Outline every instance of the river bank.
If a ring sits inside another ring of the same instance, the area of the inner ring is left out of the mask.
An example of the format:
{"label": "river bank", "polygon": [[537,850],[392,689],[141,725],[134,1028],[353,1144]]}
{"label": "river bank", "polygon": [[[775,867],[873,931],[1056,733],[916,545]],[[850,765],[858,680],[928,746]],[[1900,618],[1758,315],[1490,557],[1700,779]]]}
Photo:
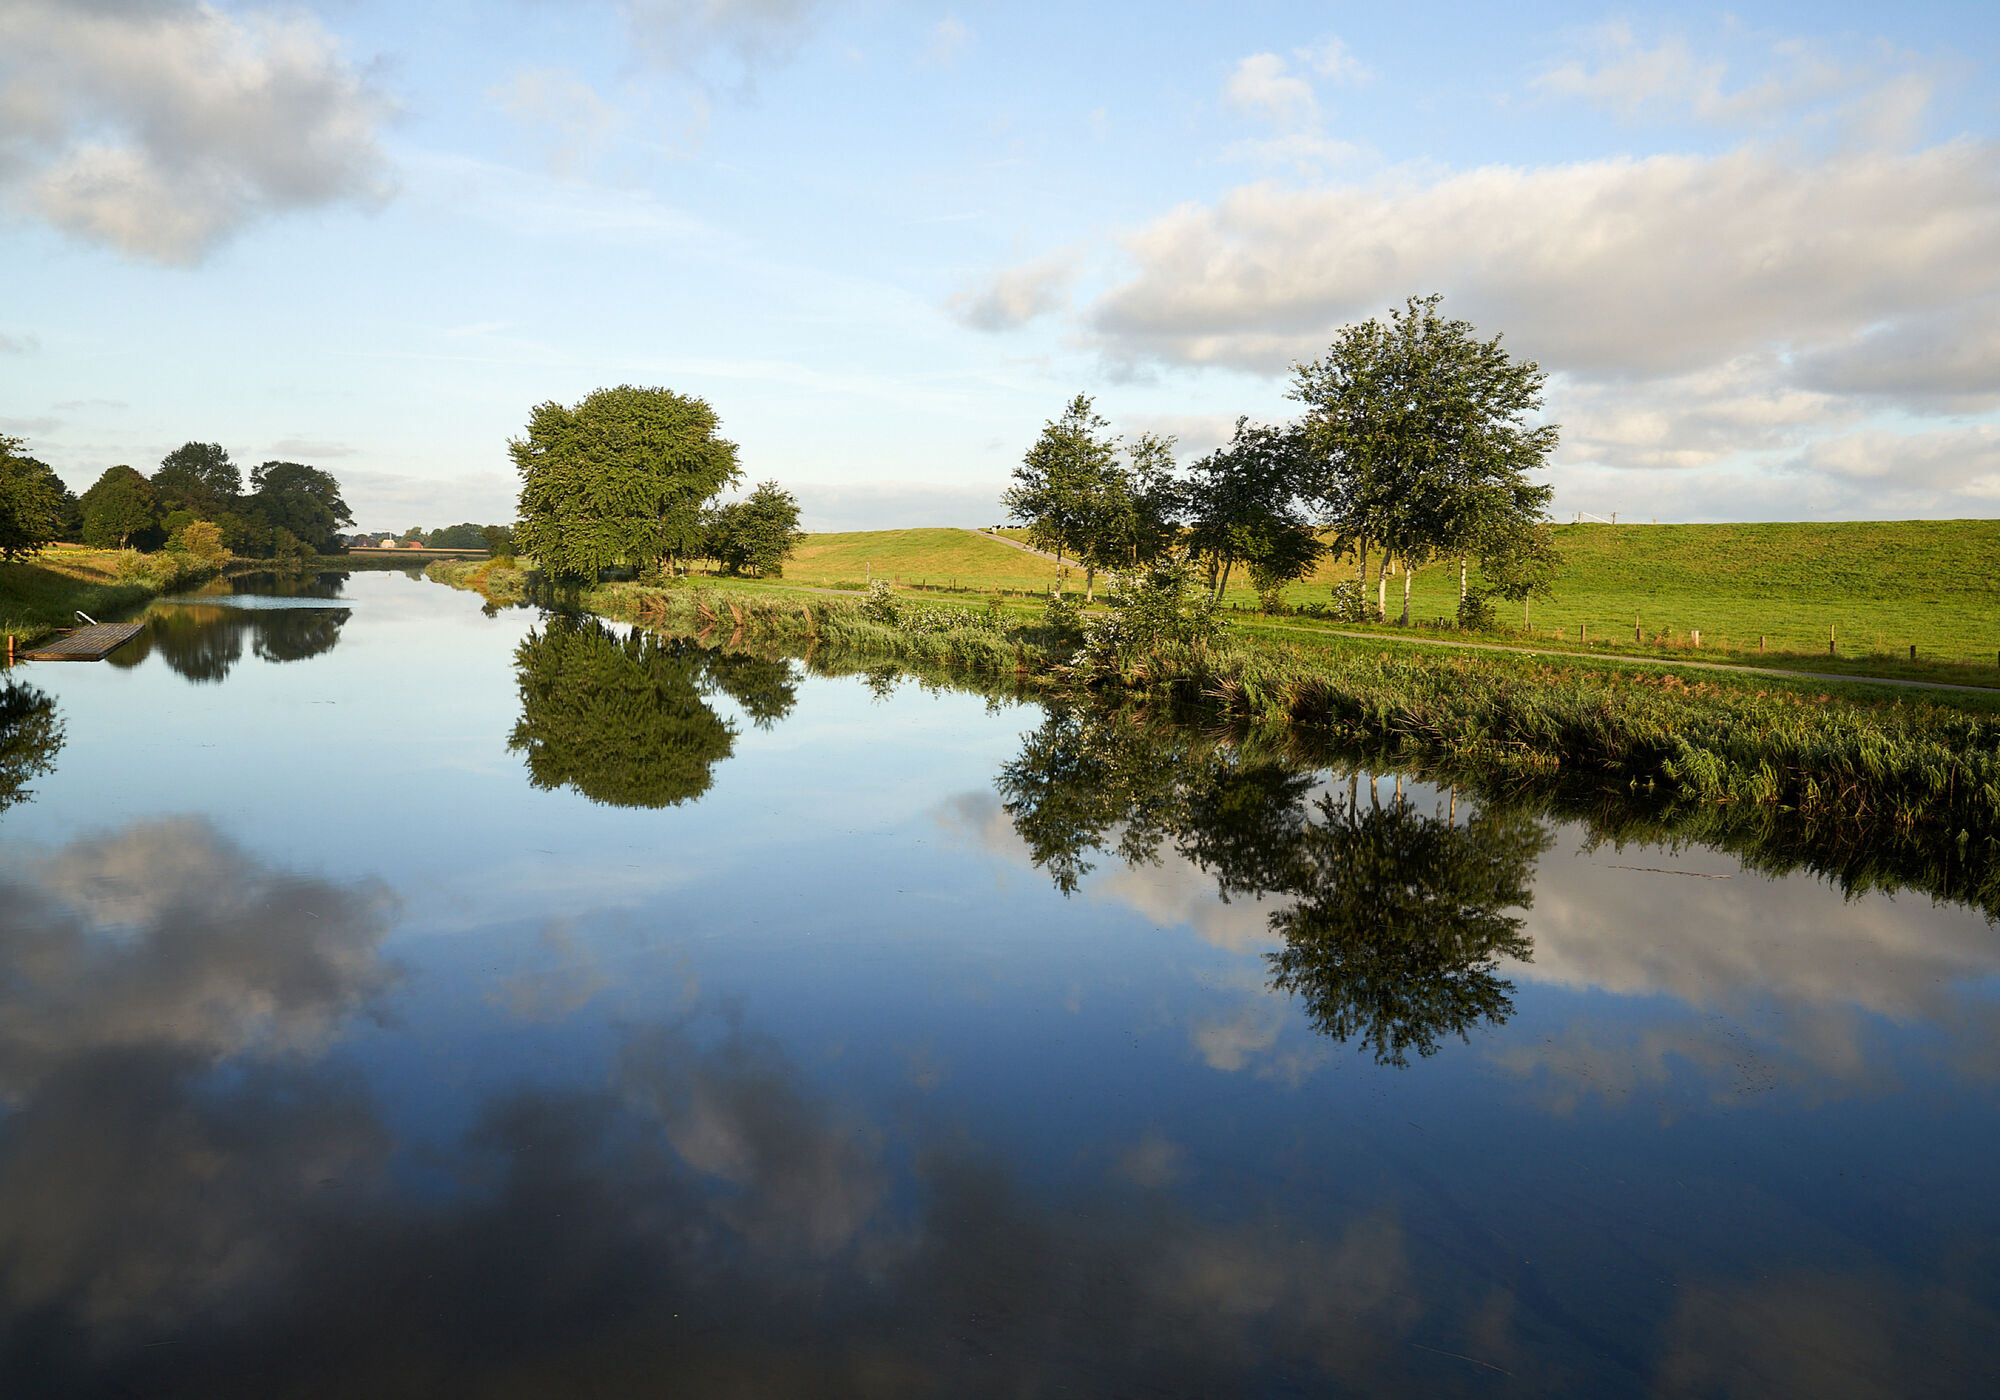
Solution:
{"label": "river bank", "polygon": [[[1644,664],[1491,654],[1424,654],[1418,647],[1331,638],[1308,646],[1222,630],[1212,637],[1182,640],[1006,613],[837,597],[711,587],[604,584],[567,600],[587,612],[679,633],[765,643],[808,653],[822,649],[971,676],[991,677],[1050,698],[1106,696],[1207,705],[1221,721],[1257,726],[1303,725],[1331,738],[1499,775],[1551,776],[1675,804],[1738,806],[1949,840],[1963,849],[2000,838],[2000,723],[1990,698],[1975,692],[1896,694],[1884,688],[1714,674],[1697,680]],[[479,566],[433,565],[427,576],[508,603],[528,597],[528,576],[489,562]]]}
{"label": "river bank", "polygon": [[28,560],[0,563],[0,632],[25,645],[74,625],[78,610],[106,622],[163,594],[215,577],[231,564],[230,560],[206,562],[185,554],[57,548]]}

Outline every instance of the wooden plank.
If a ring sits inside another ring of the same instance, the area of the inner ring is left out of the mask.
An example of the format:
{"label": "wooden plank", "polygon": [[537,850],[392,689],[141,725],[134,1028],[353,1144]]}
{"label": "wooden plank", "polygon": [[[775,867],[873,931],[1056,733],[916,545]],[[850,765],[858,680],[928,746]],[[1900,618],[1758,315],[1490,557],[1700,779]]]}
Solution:
{"label": "wooden plank", "polygon": [[78,629],[23,653],[26,660],[90,661],[99,660],[143,631],[145,625],[141,623],[120,623],[116,624],[96,624]]}

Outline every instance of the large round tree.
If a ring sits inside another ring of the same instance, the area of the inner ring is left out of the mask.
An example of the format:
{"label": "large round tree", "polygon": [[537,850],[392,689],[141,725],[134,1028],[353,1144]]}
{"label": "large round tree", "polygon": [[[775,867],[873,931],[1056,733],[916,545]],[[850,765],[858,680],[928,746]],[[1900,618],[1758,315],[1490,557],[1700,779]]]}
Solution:
{"label": "large round tree", "polygon": [[572,408],[550,401],[534,408],[524,437],[510,440],[509,450],[522,479],[517,547],[551,576],[594,580],[602,568],[619,563],[645,567],[699,553],[704,546],[704,505],[739,476],[736,445],[718,437],[719,418],[705,401],[666,389],[623,386],[595,391]]}

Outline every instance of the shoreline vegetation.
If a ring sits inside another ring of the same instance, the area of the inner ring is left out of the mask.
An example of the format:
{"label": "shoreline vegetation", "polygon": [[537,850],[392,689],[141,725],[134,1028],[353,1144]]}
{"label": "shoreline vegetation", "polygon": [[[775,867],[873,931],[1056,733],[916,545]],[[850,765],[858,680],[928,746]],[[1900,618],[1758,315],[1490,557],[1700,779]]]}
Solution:
{"label": "shoreline vegetation", "polygon": [[155,553],[78,547],[50,549],[24,561],[0,562],[0,633],[13,637],[17,644],[30,644],[78,624],[74,613],[81,611],[102,621],[112,621],[169,592],[215,578],[239,562],[253,562],[268,568],[270,561],[203,560],[193,555],[162,551]]}
{"label": "shoreline vegetation", "polygon": [[1313,647],[1225,628],[1181,637],[1080,620],[1058,607],[1039,617],[992,605],[980,611],[936,606],[879,590],[861,599],[679,582],[662,588],[615,582],[557,598],[537,593],[532,575],[503,561],[431,565],[428,578],[485,594],[491,607],[537,601],[731,648],[766,648],[851,673],[901,667],[925,679],[1062,704],[1140,705],[1281,743],[1310,743],[1496,791],[1535,792],[1576,813],[1604,809],[1596,825],[1638,839],[1692,839],[1744,849],[1791,851],[1852,887],[1879,885],[1878,870],[1936,869],[1912,882],[1940,897],[1970,898],[2000,910],[2000,890],[1975,872],[2000,868],[2000,697],[1709,673],[1694,679],[1633,662],[1481,652],[1441,652],[1383,641],[1322,638]]}

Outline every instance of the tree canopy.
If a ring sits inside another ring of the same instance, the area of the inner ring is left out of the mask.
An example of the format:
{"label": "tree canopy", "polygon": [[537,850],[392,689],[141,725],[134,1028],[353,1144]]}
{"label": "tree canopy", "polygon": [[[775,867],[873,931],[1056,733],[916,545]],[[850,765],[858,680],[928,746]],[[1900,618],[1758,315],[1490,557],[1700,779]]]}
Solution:
{"label": "tree canopy", "polygon": [[1391,554],[1413,567],[1439,557],[1495,553],[1517,548],[1522,532],[1544,513],[1553,488],[1530,480],[1558,443],[1559,427],[1531,421],[1543,408],[1546,374],[1533,360],[1515,360],[1502,348],[1500,335],[1481,340],[1469,322],[1440,315],[1441,296],[1412,297],[1384,323],[1374,319],[1345,327],[1322,358],[1294,365],[1290,396],[1306,406],[1304,424],[1314,465],[1303,487],[1341,547],[1364,553],[1371,542],[1381,548],[1384,571]]}
{"label": "tree canopy", "polygon": [[240,473],[221,444],[190,441],[168,453],[154,472],[150,481],[165,510],[185,508],[200,518],[214,520],[218,513],[231,509],[242,490]]}
{"label": "tree canopy", "polygon": [[81,497],[84,543],[103,548],[125,548],[152,532],[160,520],[159,503],[152,486],[145,476],[128,465],[109,467]]}
{"label": "tree canopy", "polygon": [[77,502],[50,466],[24,453],[22,439],[0,435],[0,558],[11,560],[36,551],[64,535],[67,521]]}
{"label": "tree canopy", "polygon": [[784,562],[804,537],[798,526],[800,510],[796,497],[781,488],[776,481],[764,481],[749,497],[714,508],[709,517],[706,553],[734,574],[748,570],[765,577],[782,577]]}
{"label": "tree canopy", "polygon": [[1260,592],[1271,592],[1285,582],[1310,574],[1325,549],[1298,502],[1302,469],[1300,434],[1286,428],[1254,426],[1239,417],[1230,444],[1197,461],[1186,492],[1189,554],[1209,560],[1215,596],[1220,597],[1235,564],[1245,564]]}
{"label": "tree canopy", "polygon": [[1013,473],[1013,484],[1002,497],[1013,518],[1026,524],[1032,543],[1062,559],[1066,557],[1087,563],[1083,556],[1086,542],[1112,522],[1116,513],[1117,440],[1106,432],[1107,422],[1095,412],[1090,397],[1078,393],[1057,419],[1050,419]]}
{"label": "tree canopy", "polygon": [[719,418],[704,400],[665,389],[622,386],[594,391],[573,407],[547,401],[533,409],[525,436],[509,441],[510,454],[522,479],[516,545],[554,577],[595,579],[602,568],[620,563],[645,567],[701,553],[704,543],[706,505],[722,490],[740,478],[736,445],[718,436]]}

